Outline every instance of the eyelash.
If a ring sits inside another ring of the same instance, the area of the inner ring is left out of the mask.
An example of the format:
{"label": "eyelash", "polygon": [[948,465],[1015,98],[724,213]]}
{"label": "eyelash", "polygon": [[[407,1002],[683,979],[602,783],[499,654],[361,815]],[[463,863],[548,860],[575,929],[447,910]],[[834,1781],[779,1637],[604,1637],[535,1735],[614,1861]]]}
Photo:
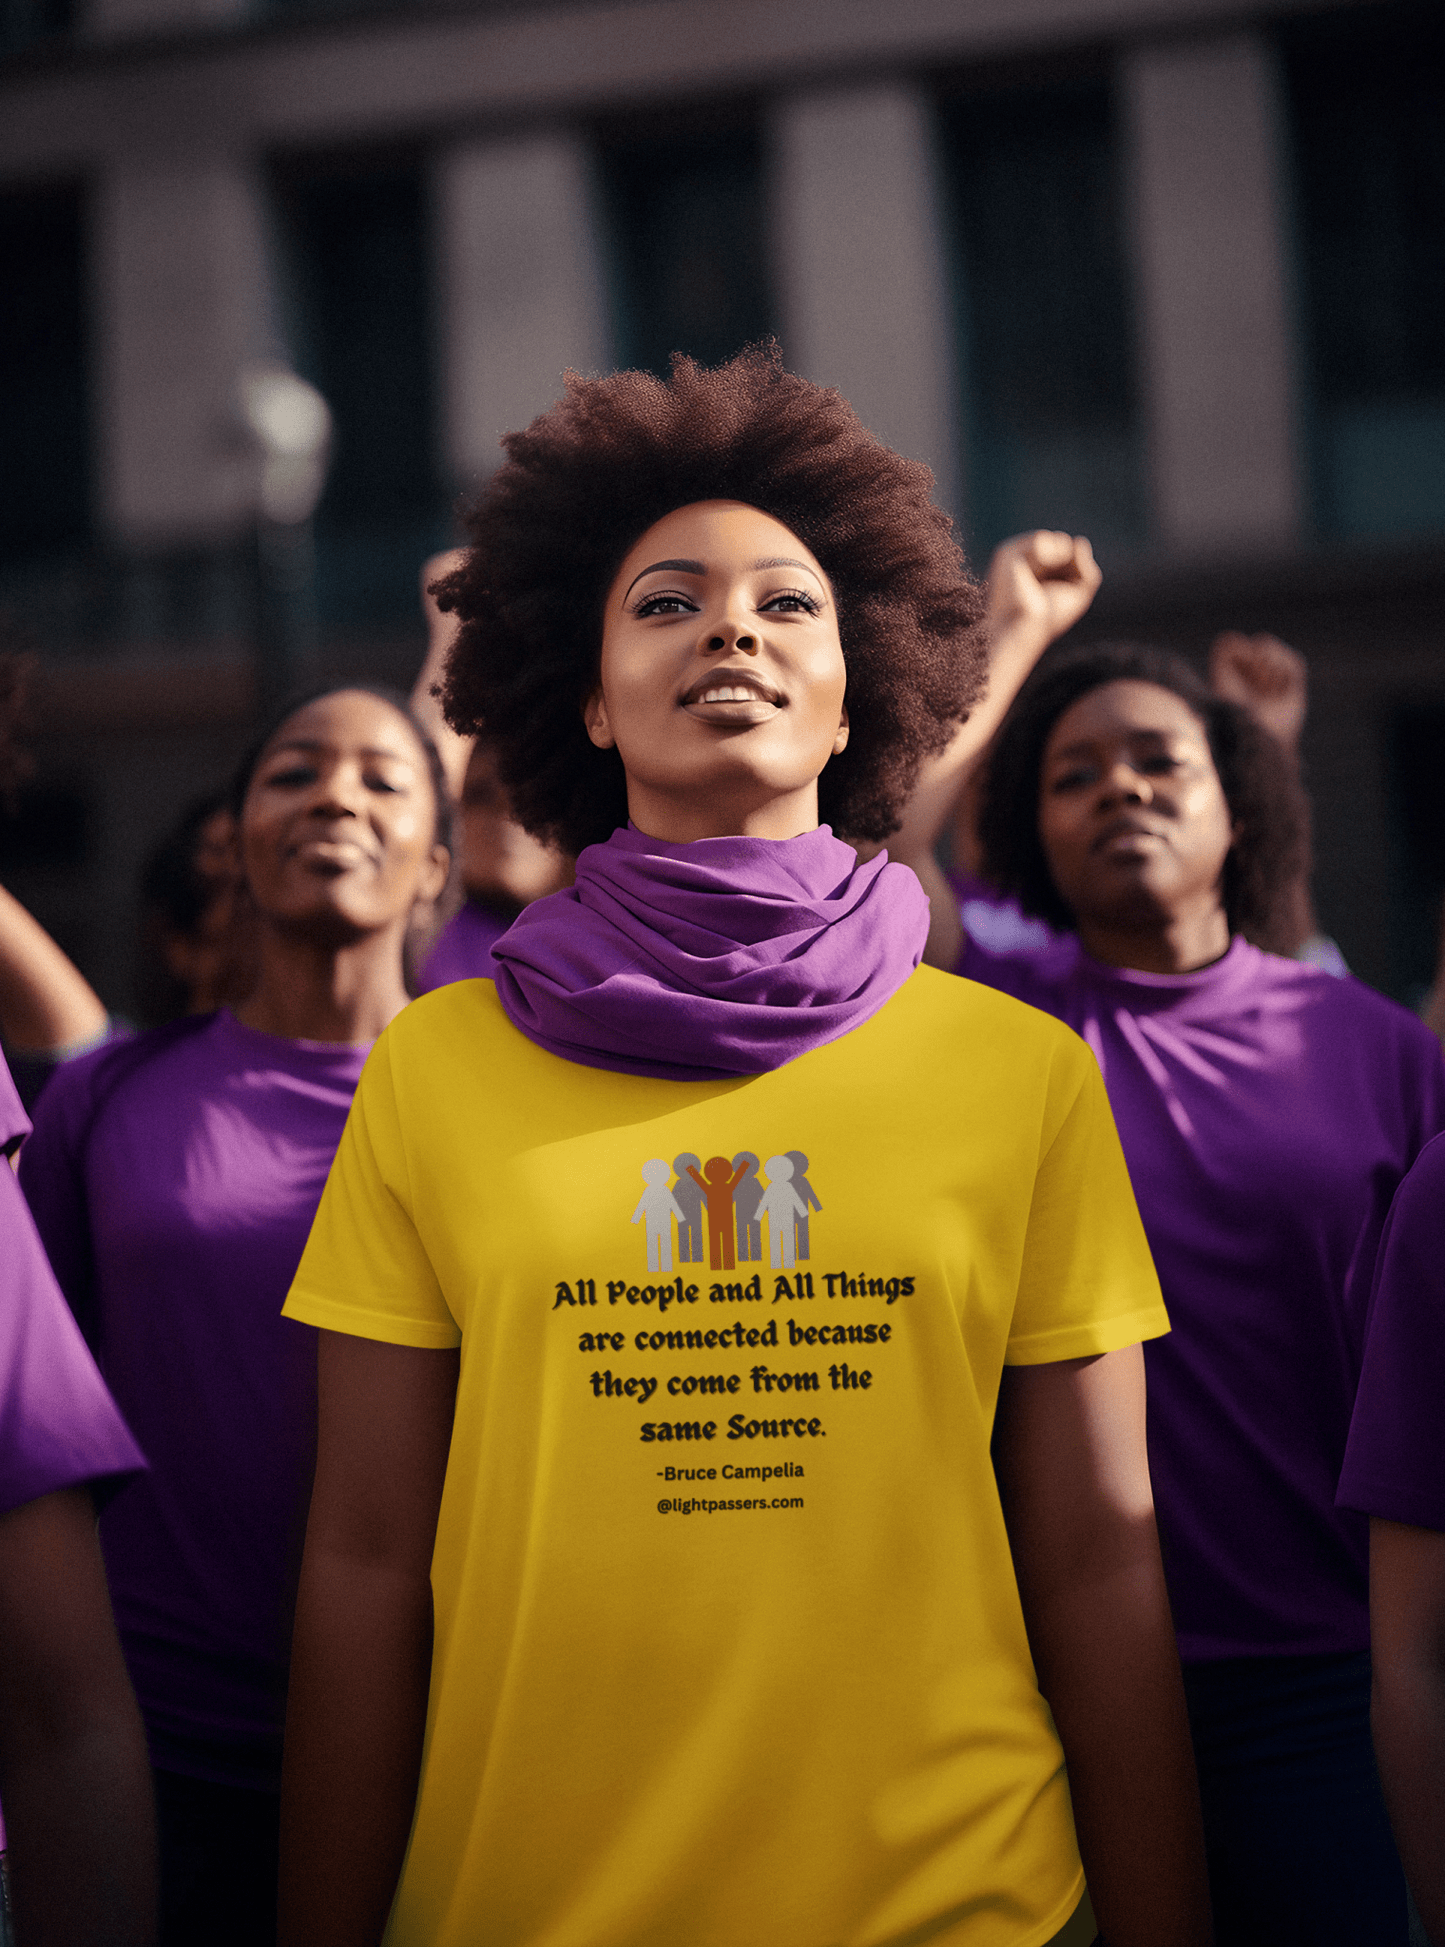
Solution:
{"label": "eyelash", "polygon": [[[663,613],[698,613],[698,605],[684,595],[673,592],[658,592],[642,598],[635,606],[633,612],[639,619]],[[768,612],[774,603],[785,602],[795,603],[810,615],[817,615],[821,609],[821,603],[805,590],[779,590],[765,599],[760,612]]]}

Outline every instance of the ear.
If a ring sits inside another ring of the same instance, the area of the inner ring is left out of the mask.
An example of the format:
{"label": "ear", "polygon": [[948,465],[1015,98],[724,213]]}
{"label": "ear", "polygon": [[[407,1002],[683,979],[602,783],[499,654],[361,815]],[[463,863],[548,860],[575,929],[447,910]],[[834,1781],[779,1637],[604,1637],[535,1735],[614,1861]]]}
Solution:
{"label": "ear", "polygon": [[599,683],[583,706],[583,721],[589,738],[595,746],[601,749],[615,748],[616,740],[611,728],[604,694]]}
{"label": "ear", "polygon": [[446,887],[451,867],[451,854],[446,846],[437,843],[432,849],[428,863],[420,876],[418,887],[418,901],[434,906]]}
{"label": "ear", "polygon": [[225,867],[239,882],[242,870],[240,818],[229,812],[224,843]]}
{"label": "ear", "polygon": [[836,756],[846,748],[849,739],[850,729],[847,708],[845,703],[840,712],[839,726],[832,747],[832,754]]}

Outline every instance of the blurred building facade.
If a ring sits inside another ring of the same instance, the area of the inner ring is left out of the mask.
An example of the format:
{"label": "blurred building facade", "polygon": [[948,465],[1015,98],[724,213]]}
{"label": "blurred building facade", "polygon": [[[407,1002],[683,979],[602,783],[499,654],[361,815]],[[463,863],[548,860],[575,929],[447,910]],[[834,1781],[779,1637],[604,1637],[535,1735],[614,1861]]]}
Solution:
{"label": "blurred building facade", "polygon": [[710,361],[774,332],[791,367],[842,388],[878,435],[929,464],[978,564],[1001,536],[1040,523],[1090,534],[1108,576],[1089,633],[1158,639],[1199,655],[1218,628],[1273,629],[1310,656],[1315,699],[1308,739],[1322,917],[1361,974],[1404,997],[1428,978],[1445,854],[1445,10],[1410,0],[1328,5],[1212,0],[411,0],[0,0],[0,604],[31,633],[45,661],[36,782],[0,835],[0,870],[118,1004],[128,1001],[134,881],[142,850],[184,801],[222,776],[253,720],[256,469],[237,416],[238,375],[257,360],[286,360],[321,389],[335,416],[335,459],[314,527],[322,668],[410,681],[422,649],[415,580],[425,554],[452,540],[455,499],[497,463],[499,436],[550,402],[564,368],[661,367],[675,348]]}

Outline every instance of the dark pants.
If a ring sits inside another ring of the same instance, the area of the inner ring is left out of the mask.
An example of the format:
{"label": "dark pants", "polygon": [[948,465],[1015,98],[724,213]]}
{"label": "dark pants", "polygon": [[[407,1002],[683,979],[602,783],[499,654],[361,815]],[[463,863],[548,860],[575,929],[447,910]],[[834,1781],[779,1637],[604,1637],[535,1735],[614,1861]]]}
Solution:
{"label": "dark pants", "polygon": [[1370,1658],[1362,1654],[1236,1659],[1187,1664],[1184,1678],[1201,1789],[1217,1947],[1408,1947],[1405,1886],[1377,1776],[1369,1726]]}
{"label": "dark pants", "polygon": [[154,1770],[160,1862],[160,1947],[275,1947],[279,1822],[278,1794],[213,1783],[172,1772]]}

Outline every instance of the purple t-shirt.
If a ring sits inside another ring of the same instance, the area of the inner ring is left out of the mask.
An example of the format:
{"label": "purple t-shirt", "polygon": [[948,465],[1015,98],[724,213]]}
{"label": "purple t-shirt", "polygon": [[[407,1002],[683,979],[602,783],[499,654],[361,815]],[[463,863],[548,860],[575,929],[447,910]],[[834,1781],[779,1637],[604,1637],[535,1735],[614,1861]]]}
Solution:
{"label": "purple t-shirt", "polygon": [[1395,1196],[1382,1239],[1368,1321],[1364,1356],[1338,1497],[1340,1505],[1397,1522],[1445,1532],[1445,1135],[1428,1143]]}
{"label": "purple t-shirt", "polygon": [[[4,1058],[0,1055],[0,1515],[62,1489],[130,1477],[146,1464],[109,1394],[56,1283],[22,1193],[6,1157],[29,1134],[30,1126]],[[5,1849],[5,1828],[0,1816],[0,1853]]]}
{"label": "purple t-shirt", "polygon": [[[145,1467],[144,1459],[116,1408],[58,1288],[10,1163],[0,1160],[0,1514],[60,1489],[133,1474]],[[29,1129],[4,1061],[0,1057],[0,1150],[23,1138]]]}
{"label": "purple t-shirt", "polygon": [[67,1297],[89,1330],[103,1373],[150,1459],[151,1473],[102,1518],[101,1535],[121,1637],[158,1767],[227,1783],[271,1789],[278,1781],[291,1610],[313,1465],[316,1394],[315,1333],[280,1316],[366,1057],[362,1048],[285,1040],[246,1028],[225,1012],[81,1058],[59,1070],[38,1106],[35,1132],[24,1152],[21,1179]]}
{"label": "purple t-shirt", "polygon": [[445,985],[472,978],[493,978],[494,970],[491,948],[511,924],[511,916],[500,914],[469,900],[456,913],[437,938],[417,978],[417,994],[426,993]]}
{"label": "purple t-shirt", "polygon": [[954,868],[947,875],[958,902],[960,915],[966,935],[991,953],[1013,955],[1042,953],[1053,947],[1061,936],[1043,920],[1026,915],[1016,901],[973,875]]}
{"label": "purple t-shirt", "polygon": [[1366,1523],[1334,1505],[1358,1374],[1370,1278],[1381,1228],[1397,1185],[1425,1144],[1445,1127],[1445,1066],[1438,1041],[1411,1014],[1356,981],[1264,953],[1237,938],[1221,961],[1186,975],[1164,976],[1101,966],[1069,938],[1044,956],[994,956],[970,942],[957,970],[1055,1014],[1083,1036],[1100,1062],[1174,1330],[1146,1346],[1151,1468],[1180,1650],[1185,1659],[1355,1651],[1368,1645]]}

